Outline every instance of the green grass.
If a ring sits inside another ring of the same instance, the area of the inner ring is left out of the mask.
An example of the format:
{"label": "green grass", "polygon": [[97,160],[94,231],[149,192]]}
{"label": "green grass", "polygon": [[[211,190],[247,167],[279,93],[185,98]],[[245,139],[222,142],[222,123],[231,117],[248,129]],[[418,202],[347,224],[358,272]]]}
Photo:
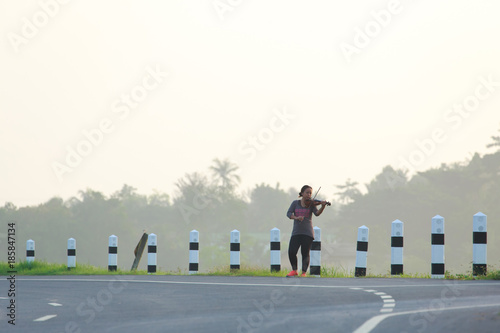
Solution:
{"label": "green grass", "polygon": [[446,279],[455,280],[500,280],[500,270],[490,269],[489,269],[486,275],[480,275],[474,276],[471,271],[465,274],[450,274],[449,272],[445,272],[445,277]]}
{"label": "green grass", "polygon": [[0,276],[13,274],[18,275],[30,275],[34,276],[57,275],[121,275],[125,274],[136,275],[147,274],[147,271],[133,271],[135,272],[118,270],[115,272],[108,272],[107,268],[98,267],[84,264],[76,264],[76,267],[69,270],[66,264],[61,264],[49,263],[42,261],[37,261],[30,263],[25,261],[15,264],[14,269],[15,273],[8,273],[13,270],[10,268],[8,263],[0,262]]}
{"label": "green grass", "polygon": [[321,275],[322,277],[341,278],[345,278],[354,277],[354,271],[350,271],[350,272],[345,268],[341,266],[336,267],[338,266],[332,267],[322,266],[321,269]]}
{"label": "green grass", "polygon": [[[143,270],[132,271],[119,269],[114,272],[110,272],[105,268],[82,264],[77,264],[75,268],[68,270],[66,264],[61,264],[49,263],[42,261],[37,261],[30,263],[24,261],[15,264],[15,275],[30,275],[34,276],[55,275],[148,275],[147,271]],[[251,276],[274,277],[285,277],[289,270],[284,268],[279,272],[271,272],[269,267],[255,266],[248,266],[242,265],[240,270],[231,270],[227,265],[213,268],[207,272],[198,273],[197,275],[210,276]],[[445,273],[445,278],[455,280],[500,280],[500,271],[490,268],[485,276],[473,276],[471,272],[464,274],[452,274],[448,272]],[[321,277],[334,278],[354,278],[354,271],[349,271],[345,268],[341,266],[331,267],[321,266]],[[369,274],[365,277],[360,278],[420,278],[427,279],[431,278],[430,274],[413,274],[391,275],[389,273],[379,275]],[[154,274],[159,275],[188,275],[188,272],[178,269],[175,271],[163,271],[159,270]],[[0,262],[0,276],[7,276],[14,273],[8,273],[12,270],[8,263]]]}
{"label": "green grass", "polygon": [[389,271],[388,273],[384,274],[367,274],[366,278],[395,278],[393,279],[400,278],[413,278],[430,279],[431,275],[427,273],[406,273],[398,275],[391,275]]}

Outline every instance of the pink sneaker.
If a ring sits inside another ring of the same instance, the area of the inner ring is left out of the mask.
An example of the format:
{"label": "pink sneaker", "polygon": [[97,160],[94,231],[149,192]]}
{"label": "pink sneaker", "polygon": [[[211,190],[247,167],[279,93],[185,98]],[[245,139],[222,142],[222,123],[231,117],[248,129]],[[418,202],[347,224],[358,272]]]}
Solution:
{"label": "pink sneaker", "polygon": [[298,276],[298,274],[296,270],[293,270],[289,272],[286,276],[287,277]]}
{"label": "pink sneaker", "polygon": [[303,273],[299,276],[303,277],[306,277],[306,272],[302,272]]}

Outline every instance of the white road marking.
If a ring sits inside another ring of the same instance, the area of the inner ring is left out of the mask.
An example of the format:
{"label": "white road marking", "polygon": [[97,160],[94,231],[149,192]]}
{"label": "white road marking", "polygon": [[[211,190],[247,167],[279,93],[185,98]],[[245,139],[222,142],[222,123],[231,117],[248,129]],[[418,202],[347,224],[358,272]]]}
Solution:
{"label": "white road marking", "polygon": [[[210,285],[233,286],[260,286],[277,287],[281,286],[286,287],[295,287],[318,288],[330,288],[339,289],[344,288],[353,289],[352,287],[344,286],[330,286],[290,284],[270,284],[248,283],[228,283],[206,282],[182,281],[163,281],[116,279],[51,279],[36,278],[32,279],[16,279],[23,281],[46,281],[55,282],[59,281],[72,282],[115,282],[138,283],[148,283],[171,284],[201,285]],[[365,288],[398,288],[405,287],[403,288],[422,287],[442,287],[447,285],[445,284],[438,284],[408,285],[404,285],[370,286],[361,287],[355,290],[361,290]],[[466,285],[489,287],[495,285],[500,285],[500,281],[496,283],[487,283],[483,284],[471,283]]]}
{"label": "white road marking", "polygon": [[[373,293],[381,298],[384,303],[380,311],[382,313],[388,312],[392,312],[394,307],[395,307],[395,300],[391,297],[393,296],[388,295],[384,292],[378,292],[377,290],[369,289],[363,290],[361,287],[357,289],[362,290],[366,292]],[[349,288],[352,289],[354,288]]]}
{"label": "white road marking", "polygon": [[368,333],[372,331],[377,325],[385,319],[390,317],[420,313],[425,312],[441,311],[469,309],[476,308],[500,306],[500,302],[495,304],[491,304],[471,306],[463,306],[446,308],[432,309],[426,309],[410,311],[390,313],[390,314],[377,315],[377,316],[371,318],[352,333]]}
{"label": "white road marking", "polygon": [[391,312],[394,310],[391,308],[382,308],[380,311],[382,313]]}
{"label": "white road marking", "polygon": [[30,281],[41,281],[56,282],[60,281],[69,282],[114,282],[137,283],[146,283],[169,284],[199,285],[233,286],[270,287],[284,287],[307,288],[316,288],[337,289],[341,289],[350,288],[347,286],[318,285],[306,285],[290,283],[291,284],[274,284],[252,283],[234,283],[212,282],[205,282],[183,281],[169,281],[165,280],[161,281],[149,280],[138,280],[116,279],[66,279],[19,279],[17,280]]}
{"label": "white road marking", "polygon": [[55,306],[62,306],[62,304],[56,303],[48,303],[49,305],[57,307]]}
{"label": "white road marking", "polygon": [[48,315],[46,316],[45,316],[38,318],[33,321],[37,322],[46,321],[55,317],[57,317],[57,315]]}
{"label": "white road marking", "polygon": [[0,299],[9,299],[6,297],[0,297]]}

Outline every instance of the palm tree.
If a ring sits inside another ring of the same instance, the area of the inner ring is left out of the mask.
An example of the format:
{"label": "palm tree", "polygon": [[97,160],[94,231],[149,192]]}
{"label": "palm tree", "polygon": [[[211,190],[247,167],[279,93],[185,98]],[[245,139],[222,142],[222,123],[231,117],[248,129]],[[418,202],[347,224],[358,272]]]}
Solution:
{"label": "palm tree", "polygon": [[205,176],[195,172],[191,174],[186,174],[184,178],[179,179],[175,184],[180,192],[180,196],[176,200],[183,200],[187,202],[193,202],[199,197],[204,197],[208,195],[210,191],[207,186],[207,181]]}
{"label": "palm tree", "polygon": [[234,189],[241,181],[240,176],[235,173],[239,168],[238,166],[227,159],[221,160],[217,158],[213,160],[214,164],[210,168],[215,180],[216,184],[221,187],[228,192],[232,192]]}

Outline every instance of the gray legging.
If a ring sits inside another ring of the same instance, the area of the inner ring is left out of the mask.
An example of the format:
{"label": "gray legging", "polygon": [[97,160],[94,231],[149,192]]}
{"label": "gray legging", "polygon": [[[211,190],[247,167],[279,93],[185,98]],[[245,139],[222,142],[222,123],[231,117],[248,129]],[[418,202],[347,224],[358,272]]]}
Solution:
{"label": "gray legging", "polygon": [[302,234],[296,235],[291,236],[289,245],[288,254],[291,265],[293,270],[297,270],[297,255],[299,247],[301,248],[302,262],[302,272],[306,272],[309,266],[310,258],[310,252],[313,240],[315,240],[310,236]]}

